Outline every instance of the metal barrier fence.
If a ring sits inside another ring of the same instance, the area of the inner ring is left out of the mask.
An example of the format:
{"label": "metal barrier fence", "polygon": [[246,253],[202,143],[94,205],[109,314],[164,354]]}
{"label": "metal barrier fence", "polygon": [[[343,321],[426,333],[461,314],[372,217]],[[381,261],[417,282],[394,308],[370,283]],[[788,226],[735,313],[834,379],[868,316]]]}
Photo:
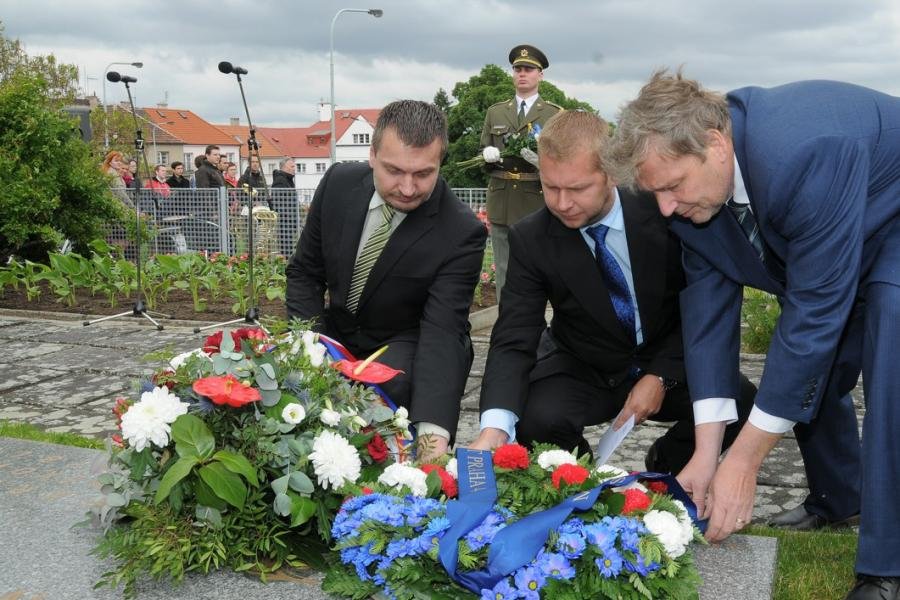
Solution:
{"label": "metal barrier fence", "polygon": [[[181,254],[189,252],[217,252],[235,256],[245,253],[249,250],[250,195],[245,190],[220,188],[216,189],[172,189],[166,196],[151,189],[126,191],[145,216],[150,253]],[[257,252],[275,253],[290,257],[303,228],[315,189],[269,189],[254,191],[252,215],[254,246]],[[459,199],[468,205],[479,218],[485,219],[485,188],[461,188],[454,190]],[[107,239],[111,243],[126,247],[133,243],[123,227],[111,224],[107,229]]]}

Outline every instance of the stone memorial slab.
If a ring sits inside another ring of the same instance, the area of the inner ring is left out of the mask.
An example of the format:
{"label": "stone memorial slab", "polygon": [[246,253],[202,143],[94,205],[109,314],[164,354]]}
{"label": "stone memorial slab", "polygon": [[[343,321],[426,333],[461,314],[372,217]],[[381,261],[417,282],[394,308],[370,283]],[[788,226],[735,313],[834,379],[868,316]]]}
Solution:
{"label": "stone memorial slab", "polygon": [[127,378],[121,378],[113,375],[99,374],[77,373],[64,378],[45,381],[32,385],[10,391],[2,395],[3,402],[10,403],[26,404],[31,406],[44,407],[49,410],[65,407],[71,407],[81,405],[93,400],[104,398],[109,399],[111,407],[114,397],[130,389],[130,383]]}
{"label": "stone memorial slab", "polygon": [[[112,599],[121,597],[121,592],[108,589],[92,590],[93,585],[110,565],[89,554],[97,538],[98,530],[71,526],[82,519],[97,495],[97,486],[93,478],[105,461],[104,452],[0,437],[0,529],[6,537],[0,548],[0,598]],[[697,565],[705,581],[700,591],[700,599],[763,600],[771,597],[776,552],[775,539],[733,535],[727,542],[709,547],[695,547]],[[229,572],[219,572],[207,577],[190,575],[181,586],[174,587],[164,582],[143,582],[138,589],[138,598],[142,600],[184,599],[249,600],[325,599],[330,598],[318,589],[320,577],[310,575],[298,581],[275,581],[265,584],[255,579]]]}
{"label": "stone memorial slab", "polygon": [[[0,362],[0,393],[54,379],[66,375],[66,371],[62,369],[54,369],[38,363],[16,363]],[[45,358],[40,362],[46,362]],[[0,401],[2,401],[2,395],[0,395]]]}

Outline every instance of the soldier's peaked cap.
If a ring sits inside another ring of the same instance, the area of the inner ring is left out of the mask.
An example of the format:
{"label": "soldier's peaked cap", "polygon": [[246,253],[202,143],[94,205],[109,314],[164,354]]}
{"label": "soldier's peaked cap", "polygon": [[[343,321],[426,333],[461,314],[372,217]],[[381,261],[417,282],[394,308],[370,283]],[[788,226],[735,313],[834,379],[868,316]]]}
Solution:
{"label": "soldier's peaked cap", "polygon": [[539,49],[531,45],[523,44],[515,47],[509,52],[509,61],[512,66],[522,65],[536,67],[541,69],[545,69],[549,66],[549,62],[545,54]]}

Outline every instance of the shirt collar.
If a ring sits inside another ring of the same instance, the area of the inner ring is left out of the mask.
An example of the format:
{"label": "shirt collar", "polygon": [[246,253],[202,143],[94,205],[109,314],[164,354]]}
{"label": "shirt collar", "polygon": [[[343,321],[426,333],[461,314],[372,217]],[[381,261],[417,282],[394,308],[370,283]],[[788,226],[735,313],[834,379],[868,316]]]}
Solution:
{"label": "shirt collar", "polygon": [[733,202],[737,204],[749,204],[749,196],[745,187],[744,181],[739,164],[735,153],[734,158],[734,177]]}
{"label": "shirt collar", "polygon": [[606,225],[610,229],[624,232],[625,227],[624,222],[624,214],[621,205],[620,197],[617,188],[613,186],[613,205],[610,210],[600,221],[578,228],[584,234],[589,227],[600,224]]}
{"label": "shirt collar", "polygon": [[537,93],[532,95],[527,98],[523,98],[517,95],[516,96],[516,106],[517,112],[521,104],[523,100],[526,105],[526,113],[528,112],[534,103],[537,99],[539,95]]}

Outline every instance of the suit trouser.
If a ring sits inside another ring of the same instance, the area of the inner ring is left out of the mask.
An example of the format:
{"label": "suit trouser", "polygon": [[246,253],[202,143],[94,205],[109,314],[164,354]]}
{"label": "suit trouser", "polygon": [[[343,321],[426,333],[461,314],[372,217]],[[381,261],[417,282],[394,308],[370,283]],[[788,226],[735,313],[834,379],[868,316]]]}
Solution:
{"label": "suit trouser", "polygon": [[505,284],[508,264],[509,260],[509,226],[491,222],[490,233],[490,237],[495,268],[495,286],[497,302],[499,303],[502,288]]}
{"label": "suit trouser", "polygon": [[893,234],[889,231],[873,266],[860,289],[865,314],[862,335],[862,367],[866,408],[862,439],[862,506],[856,572],[886,576],[900,576],[900,369],[897,365],[897,355],[900,348],[900,278],[897,271],[900,267],[900,222],[893,225]]}
{"label": "suit trouser", "polygon": [[[578,449],[579,454],[590,453],[591,449],[583,436],[584,427],[613,420],[623,407],[634,382],[629,380],[613,388],[604,388],[587,382],[566,373],[558,373],[531,382],[525,408],[517,426],[517,439],[523,444],[552,443],[568,450]],[[693,455],[695,445],[692,403],[686,386],[679,386],[667,392],[659,412],[649,420],[665,422],[677,421],[659,440],[658,455],[669,467],[672,473],[678,473]],[[738,401],[739,420],[726,428],[723,449],[730,446],[748,416],[753,404],[756,387],[741,375],[741,397]]]}

